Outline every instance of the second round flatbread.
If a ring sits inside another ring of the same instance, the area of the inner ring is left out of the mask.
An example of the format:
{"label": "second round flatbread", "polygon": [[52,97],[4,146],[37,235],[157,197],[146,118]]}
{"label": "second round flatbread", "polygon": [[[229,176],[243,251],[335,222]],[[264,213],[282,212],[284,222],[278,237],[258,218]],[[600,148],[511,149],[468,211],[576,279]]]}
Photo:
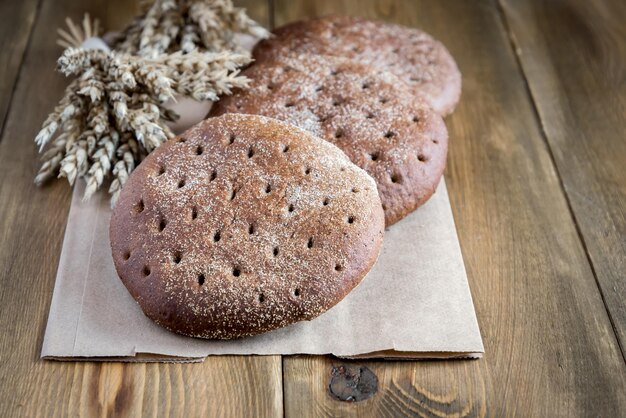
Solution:
{"label": "second round flatbread", "polygon": [[256,63],[242,73],[251,79],[251,87],[224,98],[215,105],[211,114],[216,115],[232,112],[265,115],[296,125],[336,145],[343,150],[354,163],[365,170],[375,179],[383,206],[387,225],[393,224],[421,205],[434,193],[445,167],[447,151],[447,132],[443,119],[427,105],[403,90],[403,84],[389,72],[374,72],[372,67],[349,60],[332,57],[305,54]]}

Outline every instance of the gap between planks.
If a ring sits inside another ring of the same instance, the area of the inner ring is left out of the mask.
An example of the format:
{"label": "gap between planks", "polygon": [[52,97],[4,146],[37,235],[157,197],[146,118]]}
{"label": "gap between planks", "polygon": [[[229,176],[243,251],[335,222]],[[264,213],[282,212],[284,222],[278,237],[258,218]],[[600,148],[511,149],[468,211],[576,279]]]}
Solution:
{"label": "gap between planks", "polygon": [[1,121],[0,122],[0,141],[2,141],[4,132],[11,108],[17,85],[20,79],[22,67],[28,50],[29,50],[34,29],[38,21],[43,0],[37,0],[35,8],[32,22],[28,31],[27,40],[21,53],[19,63],[11,86],[6,109]]}
{"label": "gap between planks", "polygon": [[538,107],[537,100],[532,91],[529,80],[521,61],[519,53],[521,47],[516,39],[505,12],[504,7],[500,0],[495,0],[500,19],[511,46],[519,72],[524,82],[525,90],[532,108],[535,119],[540,130],[542,139],[545,145],[553,169],[558,180],[559,185],[577,234],[597,287],[614,334],[615,340],[620,350],[624,362],[626,365],[626,351],[619,337],[617,325],[610,310],[603,290],[598,277],[587,243],[585,239],[578,219],[572,205],[571,199],[565,188],[565,182],[556,162],[553,150],[548,139],[548,134],[546,130],[544,121],[541,117]]}

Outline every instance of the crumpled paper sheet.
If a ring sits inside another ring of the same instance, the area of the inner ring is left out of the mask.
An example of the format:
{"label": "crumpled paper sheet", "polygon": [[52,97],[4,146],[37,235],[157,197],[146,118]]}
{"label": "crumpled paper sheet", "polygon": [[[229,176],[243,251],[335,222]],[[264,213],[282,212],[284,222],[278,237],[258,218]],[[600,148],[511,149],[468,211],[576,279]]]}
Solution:
{"label": "crumpled paper sheet", "polygon": [[81,201],[83,186],[77,186],[74,193],[65,235],[41,356],[47,359],[77,360],[164,361],[199,361],[209,355],[232,354],[332,354],[343,357],[420,359],[429,358],[479,358],[484,351],[444,181],[431,200],[406,218],[387,229],[381,254],[377,263],[360,285],[336,306],[312,321],[299,323],[258,336],[228,341],[203,340],[177,335],[162,328],[147,318],[119,280],[113,265],[109,243],[108,228],[110,215],[109,196],[99,192],[86,202]]}

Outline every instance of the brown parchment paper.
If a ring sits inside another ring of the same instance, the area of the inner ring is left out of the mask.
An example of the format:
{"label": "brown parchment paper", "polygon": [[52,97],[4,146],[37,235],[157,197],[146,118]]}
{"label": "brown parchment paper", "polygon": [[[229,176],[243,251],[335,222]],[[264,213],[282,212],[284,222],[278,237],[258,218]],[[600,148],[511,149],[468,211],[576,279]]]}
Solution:
{"label": "brown parchment paper", "polygon": [[376,265],[360,285],[341,302],[318,318],[254,337],[230,341],[201,340],[177,335],[159,327],[145,316],[116,275],[109,248],[108,227],[110,215],[109,198],[105,193],[96,194],[89,202],[82,202],[83,186],[77,186],[74,192],[41,354],[45,359],[139,361],[200,361],[208,355],[229,354],[332,354],[344,357],[373,358],[480,358],[484,350],[477,322],[445,185],[443,180],[431,200],[406,218],[387,229],[382,252]]}

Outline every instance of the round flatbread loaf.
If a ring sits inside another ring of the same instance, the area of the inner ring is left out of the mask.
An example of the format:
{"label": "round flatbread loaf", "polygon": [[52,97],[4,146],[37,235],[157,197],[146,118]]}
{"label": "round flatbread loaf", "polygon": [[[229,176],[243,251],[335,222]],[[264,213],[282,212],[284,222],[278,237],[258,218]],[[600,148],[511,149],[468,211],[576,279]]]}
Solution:
{"label": "round flatbread loaf", "polygon": [[254,57],[258,62],[278,56],[296,53],[306,53],[337,56],[348,58],[392,72],[408,85],[413,93],[422,97],[442,116],[451,114],[459,100],[461,91],[461,75],[455,61],[444,45],[429,35],[419,30],[398,25],[354,17],[340,16],[330,16],[291,23],[274,30],[274,37],[260,42],[253,51]]}
{"label": "round flatbread loaf", "polygon": [[171,331],[195,337],[225,339],[253,335],[316,317],[340,301],[363,279],[378,257],[384,232],[384,217],[374,181],[335,146],[295,127],[265,117],[233,114],[203,121],[180,136],[165,143],[147,157],[131,175],[121,193],[110,222],[110,238],[114,263],[119,276],[146,315]]}
{"label": "round flatbread loaf", "polygon": [[255,64],[242,73],[252,80],[249,88],[222,99],[212,109],[212,115],[236,112],[269,116],[303,128],[341,148],[353,162],[365,170],[375,179],[383,205],[387,225],[393,224],[421,205],[434,193],[445,167],[447,151],[447,131],[442,118],[427,105],[402,89],[402,83],[390,73],[372,71],[372,67],[336,57],[303,54]]}

